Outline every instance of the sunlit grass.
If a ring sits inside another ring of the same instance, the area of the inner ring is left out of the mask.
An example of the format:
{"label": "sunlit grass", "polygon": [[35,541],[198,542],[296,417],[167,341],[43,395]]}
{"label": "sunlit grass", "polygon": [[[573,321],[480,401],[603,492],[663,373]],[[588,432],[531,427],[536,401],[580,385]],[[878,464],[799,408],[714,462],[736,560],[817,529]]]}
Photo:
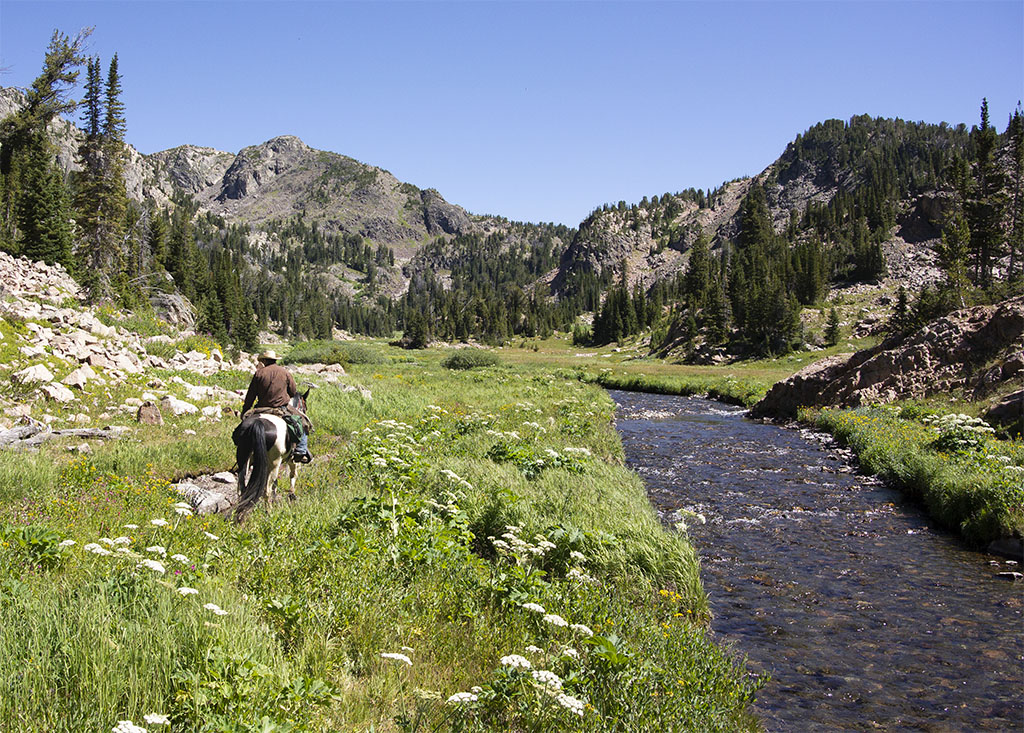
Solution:
{"label": "sunlit grass", "polygon": [[[501,366],[456,373],[440,367],[441,354],[425,351],[412,362],[353,366],[342,387],[324,383],[310,395],[316,461],[300,473],[297,503],[261,508],[240,528],[219,517],[188,517],[168,483],[180,475],[230,467],[232,419],[206,423],[193,416],[168,419],[163,427],[136,426],[125,440],[95,445],[91,456],[71,455],[59,444],[31,457],[0,453],[0,475],[17,475],[16,460],[23,459],[28,480],[0,508],[0,659],[0,728],[56,731],[111,730],[118,721],[156,713],[169,715],[172,730],[399,730],[417,726],[432,730],[733,730],[757,727],[747,708],[757,683],[707,637],[708,610],[693,549],[682,536],[664,531],[646,498],[642,482],[623,466],[622,449],[610,421],[614,405],[603,390],[541,366]],[[564,699],[542,692],[531,675],[499,664],[508,654],[520,654],[561,681]],[[137,383],[90,403],[92,417],[145,388]],[[189,381],[243,389],[249,375],[228,373]],[[531,551],[508,555],[496,543],[511,527]],[[530,602],[542,607],[564,627],[523,609]],[[477,696],[463,707],[445,702],[458,691]],[[408,655],[411,666],[381,653]]]}

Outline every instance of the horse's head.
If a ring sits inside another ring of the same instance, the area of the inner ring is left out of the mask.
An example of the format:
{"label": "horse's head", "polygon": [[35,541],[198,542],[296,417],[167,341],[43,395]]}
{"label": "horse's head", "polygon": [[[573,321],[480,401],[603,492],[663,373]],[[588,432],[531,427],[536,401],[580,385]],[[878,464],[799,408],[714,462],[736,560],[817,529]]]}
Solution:
{"label": "horse's head", "polygon": [[290,406],[299,410],[305,414],[307,411],[307,399],[313,385],[307,385],[307,390],[303,393],[296,393],[290,400]]}

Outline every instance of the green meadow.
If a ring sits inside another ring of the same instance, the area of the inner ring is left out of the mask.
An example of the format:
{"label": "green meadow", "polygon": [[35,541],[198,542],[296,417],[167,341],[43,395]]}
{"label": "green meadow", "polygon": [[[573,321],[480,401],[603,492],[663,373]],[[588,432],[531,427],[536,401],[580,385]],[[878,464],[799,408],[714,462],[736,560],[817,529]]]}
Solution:
{"label": "green meadow", "polygon": [[[318,379],[310,401],[316,462],[300,470],[296,502],[262,503],[241,527],[220,516],[193,516],[169,486],[180,478],[232,467],[231,416],[217,422],[168,417],[162,426],[135,425],[130,415],[105,419],[133,426],[128,438],[92,445],[92,453],[69,452],[68,442],[46,442],[37,453],[0,451],[0,731],[111,731],[123,720],[155,731],[539,731],[758,730],[750,705],[763,681],[746,670],[742,658],[710,638],[708,602],[699,582],[697,555],[684,534],[660,525],[638,477],[626,469],[605,387],[703,395],[750,405],[771,385],[822,354],[716,367],[693,367],[637,358],[637,349],[580,350],[562,339],[517,342],[503,349],[403,351],[375,342],[302,344],[286,354],[285,363],[343,363],[350,392]],[[853,446],[863,466],[907,490],[972,544],[1021,531],[1021,441],[998,440],[965,418],[951,422],[935,402],[872,410],[807,412],[803,417]],[[154,376],[174,390],[173,373],[150,372],[136,383],[84,396],[81,404],[98,422],[101,411],[140,393]],[[184,376],[192,383],[244,390],[250,374],[226,371],[212,377]]]}
{"label": "green meadow", "polygon": [[[316,462],[300,471],[297,503],[262,504],[241,527],[219,516],[192,516],[168,486],[175,478],[232,466],[231,421],[202,422],[191,416],[168,419],[163,427],[138,426],[129,439],[96,445],[90,455],[69,454],[65,445],[46,444],[39,453],[0,453],[3,496],[0,572],[0,729],[32,731],[112,730],[124,719],[152,730],[204,731],[451,730],[757,730],[749,705],[761,682],[745,671],[742,660],[710,639],[708,602],[699,582],[696,554],[684,535],[663,529],[646,498],[641,480],[624,467],[621,445],[610,421],[614,405],[602,389],[542,363],[528,368],[504,357],[496,367],[442,368],[443,352],[409,355],[371,344],[376,356],[348,360],[347,383],[370,389],[371,398],[324,383],[311,397]],[[234,390],[246,386],[248,373],[225,373],[206,380]]]}

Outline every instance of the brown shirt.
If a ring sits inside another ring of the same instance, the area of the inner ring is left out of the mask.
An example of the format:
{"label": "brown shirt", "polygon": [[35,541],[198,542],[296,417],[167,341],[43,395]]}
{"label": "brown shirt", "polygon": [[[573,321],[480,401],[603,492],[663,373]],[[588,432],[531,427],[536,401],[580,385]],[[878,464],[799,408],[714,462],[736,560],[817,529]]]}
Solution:
{"label": "brown shirt", "polygon": [[287,369],[276,364],[269,364],[258,367],[250,383],[243,406],[243,414],[249,410],[255,401],[257,407],[284,407],[297,392],[297,387],[293,377]]}

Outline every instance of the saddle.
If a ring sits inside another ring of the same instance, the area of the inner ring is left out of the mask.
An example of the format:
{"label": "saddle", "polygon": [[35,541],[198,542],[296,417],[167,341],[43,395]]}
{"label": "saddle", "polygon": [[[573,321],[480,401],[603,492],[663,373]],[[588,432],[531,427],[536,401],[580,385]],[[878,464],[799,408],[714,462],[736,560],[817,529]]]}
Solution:
{"label": "saddle", "polygon": [[287,427],[288,434],[286,440],[286,444],[290,447],[298,443],[302,436],[306,431],[305,426],[301,417],[290,412],[287,407],[258,407],[251,410],[246,416],[255,416],[261,414],[272,414],[282,419]]}

